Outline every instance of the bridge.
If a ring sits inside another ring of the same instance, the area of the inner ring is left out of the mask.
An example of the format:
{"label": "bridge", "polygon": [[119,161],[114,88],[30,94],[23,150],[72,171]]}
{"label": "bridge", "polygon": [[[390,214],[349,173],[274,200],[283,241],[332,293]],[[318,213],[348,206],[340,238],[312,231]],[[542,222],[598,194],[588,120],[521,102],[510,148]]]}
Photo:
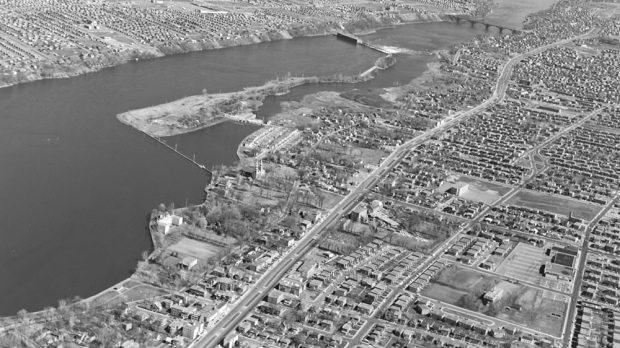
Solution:
{"label": "bridge", "polygon": [[477,24],[484,25],[486,30],[488,30],[492,27],[498,28],[500,33],[505,31],[514,34],[518,34],[522,31],[517,29],[503,26],[501,25],[488,23],[481,20],[478,20],[462,16],[454,15],[447,15],[445,18],[458,24],[461,22],[469,22],[472,27]]}

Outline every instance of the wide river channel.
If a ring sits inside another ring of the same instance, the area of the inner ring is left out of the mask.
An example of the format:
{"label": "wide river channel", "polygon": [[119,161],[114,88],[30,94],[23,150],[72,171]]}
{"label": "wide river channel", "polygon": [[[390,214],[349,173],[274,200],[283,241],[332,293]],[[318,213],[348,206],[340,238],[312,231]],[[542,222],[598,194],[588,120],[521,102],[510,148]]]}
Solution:
{"label": "wide river channel", "polygon": [[[147,229],[147,214],[160,203],[174,202],[177,206],[201,201],[207,177],[203,171],[139,132],[118,122],[115,114],[200,93],[205,88],[210,92],[239,90],[247,86],[255,86],[287,73],[311,75],[350,74],[364,72],[380,56],[378,52],[327,36],[287,40],[169,57],[127,64],[74,78],[41,81],[0,89],[0,208],[2,220],[0,231],[0,315],[11,315],[24,308],[30,311],[56,305],[58,299],[76,296],[88,297],[129,276],[143,251],[152,248]],[[420,23],[382,30],[368,36],[373,42],[419,50],[435,50],[471,39],[485,29],[450,23]],[[236,160],[236,146],[257,127],[223,123],[207,129],[167,139],[188,155],[195,154],[198,161],[209,167],[219,163],[231,163]],[[396,66],[379,74],[376,80],[355,86],[334,85],[326,89],[377,88],[406,83],[424,72],[432,55],[399,56]],[[306,94],[325,89],[326,85],[295,88],[289,95],[269,99],[261,111],[262,118],[279,111],[279,101],[298,100]]]}

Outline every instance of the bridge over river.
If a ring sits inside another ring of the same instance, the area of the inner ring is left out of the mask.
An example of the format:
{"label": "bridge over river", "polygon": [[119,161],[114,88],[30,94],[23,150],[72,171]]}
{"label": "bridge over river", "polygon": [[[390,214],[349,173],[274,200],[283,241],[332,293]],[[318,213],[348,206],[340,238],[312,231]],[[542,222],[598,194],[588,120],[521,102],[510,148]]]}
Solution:
{"label": "bridge over river", "polygon": [[448,15],[444,17],[449,20],[457,23],[464,22],[469,22],[473,28],[477,24],[485,26],[486,30],[490,29],[492,27],[498,28],[500,33],[505,31],[514,34],[518,34],[522,31],[520,30],[496,24],[488,23],[484,21],[470,18],[464,16],[452,15]]}

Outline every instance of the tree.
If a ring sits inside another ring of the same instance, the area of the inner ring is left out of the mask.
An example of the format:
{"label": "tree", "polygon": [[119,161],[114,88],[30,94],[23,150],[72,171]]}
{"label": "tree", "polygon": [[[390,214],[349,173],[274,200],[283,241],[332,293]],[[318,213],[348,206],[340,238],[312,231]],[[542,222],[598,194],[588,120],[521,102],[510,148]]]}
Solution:
{"label": "tree", "polygon": [[478,306],[477,300],[474,294],[466,294],[462,296],[461,296],[457,302],[456,305],[463,308],[473,310],[477,310]]}
{"label": "tree", "polygon": [[23,309],[22,309],[17,312],[17,314],[18,318],[21,323],[24,323],[26,321],[28,313],[27,310]]}

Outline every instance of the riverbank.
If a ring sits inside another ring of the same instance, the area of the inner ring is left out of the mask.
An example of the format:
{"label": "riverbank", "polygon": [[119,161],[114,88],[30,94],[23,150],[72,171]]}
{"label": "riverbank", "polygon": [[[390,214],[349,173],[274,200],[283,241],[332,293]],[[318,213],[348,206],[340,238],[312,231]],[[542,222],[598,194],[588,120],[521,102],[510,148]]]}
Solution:
{"label": "riverbank", "polygon": [[410,24],[443,21],[442,14],[424,14],[407,13],[389,17],[371,17],[363,18],[347,23],[320,23],[289,28],[277,31],[264,32],[250,35],[236,39],[230,39],[182,42],[156,47],[142,45],[125,51],[114,57],[106,57],[102,60],[95,62],[76,60],[62,65],[45,62],[28,71],[24,71],[13,74],[0,74],[0,88],[10,87],[19,84],[41,80],[50,79],[69,78],[99,71],[132,62],[188,53],[256,44],[260,43],[298,38],[332,35],[339,31],[345,30],[357,35],[361,35],[396,26]]}

